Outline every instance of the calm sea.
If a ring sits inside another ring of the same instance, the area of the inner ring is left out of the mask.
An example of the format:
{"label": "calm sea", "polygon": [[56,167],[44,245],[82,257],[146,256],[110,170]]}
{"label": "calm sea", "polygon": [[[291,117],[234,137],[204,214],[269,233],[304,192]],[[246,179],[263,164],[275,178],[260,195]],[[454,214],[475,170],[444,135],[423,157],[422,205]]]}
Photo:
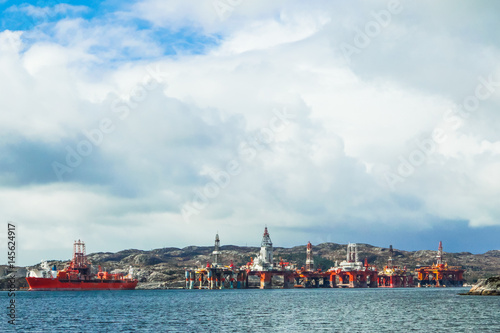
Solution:
{"label": "calm sea", "polygon": [[[216,332],[440,332],[500,332],[500,297],[458,296],[459,292],[465,292],[468,288],[413,289],[319,289],[227,290],[162,290],[58,292],[18,292],[16,296],[16,307],[18,324],[15,329],[20,332]],[[4,313],[0,328],[2,332],[11,331]],[[8,298],[6,292],[1,292],[4,303]]]}

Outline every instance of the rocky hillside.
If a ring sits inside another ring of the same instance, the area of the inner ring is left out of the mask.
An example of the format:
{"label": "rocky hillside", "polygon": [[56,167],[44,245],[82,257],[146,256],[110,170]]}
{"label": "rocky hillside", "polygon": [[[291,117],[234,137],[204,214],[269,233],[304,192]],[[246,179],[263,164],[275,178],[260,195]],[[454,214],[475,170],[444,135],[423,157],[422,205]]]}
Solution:
{"label": "rocky hillside", "polygon": [[500,296],[500,276],[495,276],[497,277],[492,277],[478,281],[478,283],[474,285],[466,295],[471,295],[494,296]]}
{"label": "rocky hillside", "polygon": [[[203,266],[212,259],[211,254],[213,247],[204,247],[190,246],[181,249],[177,248],[163,248],[150,251],[134,250],[126,250],[115,253],[94,253],[87,256],[89,260],[94,266],[101,265],[103,269],[112,272],[127,272],[131,265],[140,283],[137,288],[176,288],[184,286],[184,269]],[[466,270],[464,277],[468,283],[473,283],[482,278],[486,278],[500,274],[500,250],[495,250],[482,254],[472,254],[468,252],[454,253],[445,253],[444,258],[450,265],[462,266]],[[327,269],[334,265],[335,261],[341,261],[345,259],[346,253],[346,244],[323,243],[313,247],[316,267]],[[423,266],[431,264],[435,261],[436,251],[423,250],[411,252],[394,249],[394,264],[407,267],[413,269],[418,266]],[[261,250],[256,247],[241,247],[229,245],[221,247],[223,262],[229,264],[231,259],[236,266],[245,264],[250,261],[250,257],[254,256]],[[386,263],[389,255],[389,249],[363,244],[358,244],[359,260],[367,258],[369,263],[382,268]],[[306,257],[306,245],[289,248],[274,248],[275,261],[281,257],[286,261],[291,261],[296,263],[298,267],[304,266]],[[27,286],[23,278],[30,267],[18,270],[18,286]],[[5,288],[6,282],[6,274],[5,267],[0,267],[0,288]],[[58,269],[62,269],[68,262],[58,261],[49,261],[50,265],[56,265]]]}

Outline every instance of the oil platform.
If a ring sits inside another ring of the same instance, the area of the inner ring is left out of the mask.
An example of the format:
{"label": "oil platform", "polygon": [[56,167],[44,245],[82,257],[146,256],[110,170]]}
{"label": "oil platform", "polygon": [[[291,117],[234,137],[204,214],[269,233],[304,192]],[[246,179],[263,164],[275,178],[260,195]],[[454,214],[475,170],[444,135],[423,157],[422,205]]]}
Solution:
{"label": "oil platform", "polygon": [[293,285],[294,277],[294,267],[289,262],[285,262],[281,259],[279,263],[274,263],[273,258],[273,246],[267,227],[265,227],[261,245],[261,249],[259,255],[250,262],[246,267],[248,276],[258,276],[260,279],[260,289],[268,289],[272,288],[273,282],[273,277],[280,276],[283,278],[283,288],[289,288],[292,283]]}
{"label": "oil platform", "polygon": [[320,269],[315,269],[314,264],[312,244],[309,241],[306,247],[306,265],[300,269],[295,271],[294,276],[295,283],[294,286],[296,288],[308,288],[331,287],[330,276],[331,278],[331,273]]}
{"label": "oil platform", "polygon": [[[186,269],[185,273],[186,281],[186,289],[214,289],[237,288],[250,288],[249,277],[258,277],[260,290],[273,288],[273,281],[281,280],[279,284],[283,288],[368,288],[377,288],[380,283],[376,266],[369,265],[366,258],[364,263],[359,260],[357,244],[348,243],[346,260],[325,271],[315,267],[312,244],[308,242],[306,249],[306,265],[298,270],[295,265],[280,258],[279,262],[274,262],[273,249],[273,244],[267,227],[265,227],[262,239],[260,252],[245,265],[236,268],[232,262],[226,267],[221,262],[220,240],[218,233],[215,238],[215,245],[212,254],[213,261],[204,267],[193,269]],[[408,282],[400,284],[393,282],[393,286],[401,287],[406,286]]]}
{"label": "oil platform", "polygon": [[[391,244],[387,265],[379,272],[376,266],[368,264],[367,258],[362,262],[359,258],[357,243],[348,243],[346,260],[325,271],[315,267],[312,244],[308,242],[306,249],[306,256],[305,267],[297,269],[296,265],[279,258],[279,262],[274,262],[273,249],[273,244],[267,227],[265,227],[261,243],[260,252],[245,265],[236,268],[232,261],[226,266],[221,263],[220,238],[216,233],[214,249],[212,253],[212,263],[207,262],[205,267],[185,270],[186,283],[186,289],[205,289],[250,288],[249,277],[257,277],[259,289],[268,289],[273,288],[273,281],[278,282],[274,287],[291,288],[378,288],[401,288],[414,287],[414,275],[407,268],[394,265],[393,261],[394,251]],[[443,253],[442,242],[440,242],[437,257],[437,262],[431,266],[421,267],[415,270],[418,275],[418,287],[429,286],[463,286],[463,271],[462,267],[450,266],[443,261]]]}
{"label": "oil platform", "polygon": [[339,266],[329,269],[331,287],[348,288],[365,288],[367,287],[374,288],[378,287],[377,278],[378,274],[376,266],[369,265],[366,258],[364,262],[359,261],[359,258],[357,248],[357,244],[353,243],[349,243],[347,247],[347,255],[346,260],[341,262]]}
{"label": "oil platform", "polygon": [[246,288],[248,283],[248,277],[246,271],[247,270],[235,268],[231,260],[230,266],[225,266],[220,263],[220,240],[217,232],[215,239],[215,245],[213,253],[212,251],[213,261],[211,265],[208,261],[206,266],[198,269],[188,269],[185,271],[186,285],[186,289],[214,289],[237,288]]}
{"label": "oil platform", "polygon": [[389,258],[387,264],[382,271],[378,273],[378,287],[387,288],[415,287],[414,286],[413,274],[407,270],[406,266],[402,268],[393,264],[393,257],[394,253],[392,245],[390,245]]}
{"label": "oil platform", "polygon": [[440,240],[438,251],[436,258],[436,263],[429,266],[417,268],[416,271],[418,274],[418,287],[462,287],[464,282],[463,276],[464,270],[458,266],[450,266],[445,262],[443,260],[443,248],[442,243]]}

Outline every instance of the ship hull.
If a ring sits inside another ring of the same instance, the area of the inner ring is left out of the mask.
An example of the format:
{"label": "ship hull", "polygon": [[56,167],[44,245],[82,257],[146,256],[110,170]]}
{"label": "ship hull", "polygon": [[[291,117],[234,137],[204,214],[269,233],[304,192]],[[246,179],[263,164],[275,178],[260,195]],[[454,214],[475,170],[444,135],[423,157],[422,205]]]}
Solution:
{"label": "ship hull", "polygon": [[138,282],[136,280],[132,281],[120,280],[60,280],[56,278],[45,278],[27,277],[26,279],[29,286],[29,290],[45,291],[64,290],[131,290],[135,289]]}

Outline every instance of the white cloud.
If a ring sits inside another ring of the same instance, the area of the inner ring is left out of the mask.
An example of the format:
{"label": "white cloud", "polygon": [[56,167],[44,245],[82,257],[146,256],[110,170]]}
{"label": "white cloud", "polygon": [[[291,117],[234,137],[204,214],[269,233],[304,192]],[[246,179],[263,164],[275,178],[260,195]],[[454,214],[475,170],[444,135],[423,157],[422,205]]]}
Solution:
{"label": "white cloud", "polygon": [[69,14],[67,13],[75,14],[84,12],[88,11],[88,7],[84,6],[75,6],[67,4],[61,3],[62,4],[57,4],[53,6],[39,7],[31,5],[19,6],[14,6],[9,10],[17,10],[25,13],[30,16],[37,17],[48,17],[60,14]]}
{"label": "white cloud", "polygon": [[[382,226],[405,230],[421,230],[452,221],[466,220],[474,227],[500,224],[497,199],[500,179],[494,174],[500,162],[499,118],[497,112],[500,94],[498,90],[458,127],[447,132],[447,138],[428,159],[392,191],[384,181],[384,172],[397,170],[400,155],[406,159],[435,128],[449,125],[443,116],[475,91],[479,77],[495,73],[498,47],[488,36],[491,21],[474,31],[475,39],[452,29],[462,25],[440,10],[429,19],[426,15],[443,6],[427,3],[423,10],[406,4],[402,13],[347,65],[338,47],[343,42],[351,43],[357,27],[372,19],[370,12],[386,8],[373,3],[358,13],[358,6],[316,2],[309,10],[299,2],[244,2],[222,21],[209,1],[194,4],[187,1],[143,1],[117,14],[113,20],[62,19],[43,32],[0,32],[0,68],[9,80],[0,81],[0,123],[4,172],[0,178],[5,185],[0,188],[0,209],[22,227],[27,251],[45,247],[43,239],[86,238],[95,251],[210,243],[212,231],[226,229],[228,242],[244,244],[254,231],[257,244],[263,223],[281,230],[280,240],[295,244],[303,241],[307,230],[377,230]],[[231,177],[230,184],[186,225],[179,208],[193,200],[194,193],[212,181],[209,171],[223,170],[232,159],[240,162],[241,173]],[[174,56],[163,56],[164,44],[158,32],[170,33],[184,29],[219,37],[219,41],[202,54],[180,53]],[[75,149],[86,139],[84,132],[98,128],[102,119],[110,119],[113,127],[73,171],[63,174],[65,182],[59,183],[50,163],[65,162],[68,147]],[[270,144],[256,148],[254,159],[245,159],[241,152],[275,117],[274,111],[286,108],[294,116],[287,128],[275,134]],[[154,28],[140,30],[125,23],[134,16],[153,22]],[[144,89],[154,70],[159,69],[163,82],[153,89]],[[439,18],[449,19],[454,28],[438,25]],[[478,8],[469,17],[480,25]],[[34,251],[26,261],[37,261]],[[346,243],[350,239],[330,239]]]}

